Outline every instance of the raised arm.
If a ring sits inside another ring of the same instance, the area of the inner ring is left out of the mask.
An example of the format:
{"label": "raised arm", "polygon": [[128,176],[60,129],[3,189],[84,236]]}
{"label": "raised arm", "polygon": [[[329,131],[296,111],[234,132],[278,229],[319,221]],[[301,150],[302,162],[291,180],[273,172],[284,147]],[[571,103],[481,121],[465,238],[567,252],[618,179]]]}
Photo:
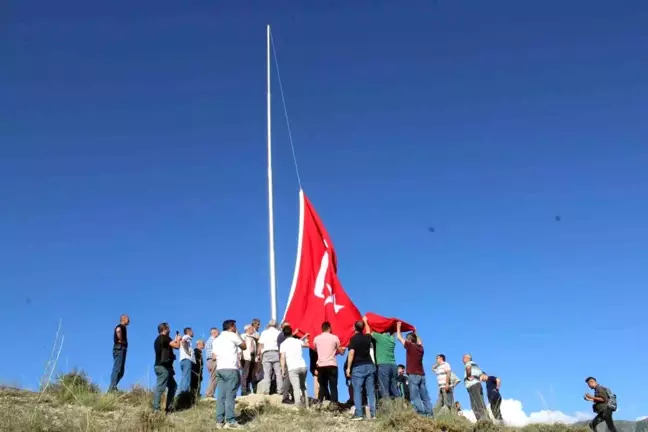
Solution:
{"label": "raised arm", "polygon": [[308,341],[309,335],[310,337],[309,333],[306,333],[300,340],[302,343],[302,347],[305,348],[309,348],[310,346],[309,342]]}
{"label": "raised arm", "polygon": [[365,333],[367,334],[371,334],[372,332],[372,330],[367,317],[365,316],[367,315],[363,316],[363,321],[365,325]]}
{"label": "raised arm", "polygon": [[398,340],[399,340],[404,346],[406,341],[403,337],[401,333],[401,330],[402,322],[398,321],[400,322],[397,322],[397,331],[396,335]]}
{"label": "raised arm", "polygon": [[181,339],[179,335],[173,340],[172,339],[170,343],[169,341],[169,346],[173,348],[178,349],[181,347]]}

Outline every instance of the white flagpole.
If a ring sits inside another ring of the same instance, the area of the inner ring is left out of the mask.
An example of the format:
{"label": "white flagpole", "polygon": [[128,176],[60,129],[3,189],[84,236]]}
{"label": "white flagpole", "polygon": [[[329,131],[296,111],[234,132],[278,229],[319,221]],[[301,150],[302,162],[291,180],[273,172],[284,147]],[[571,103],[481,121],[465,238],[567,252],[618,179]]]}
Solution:
{"label": "white flagpole", "polygon": [[269,224],[269,250],[270,282],[271,316],[273,320],[277,320],[277,309],[275,265],[274,230],[273,197],[272,155],[271,134],[271,38],[271,34],[270,25],[267,25],[267,75],[266,79],[267,89],[267,166],[268,188],[268,202]]}

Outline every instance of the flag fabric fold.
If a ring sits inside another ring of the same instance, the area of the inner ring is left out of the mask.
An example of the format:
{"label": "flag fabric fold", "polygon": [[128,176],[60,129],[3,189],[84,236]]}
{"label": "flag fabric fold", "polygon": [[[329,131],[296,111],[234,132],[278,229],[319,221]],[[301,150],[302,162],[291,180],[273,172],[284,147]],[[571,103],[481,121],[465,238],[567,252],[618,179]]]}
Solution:
{"label": "flag fabric fold", "polygon": [[331,323],[332,333],[338,336],[343,346],[347,346],[354,331],[354,323],[363,317],[344,290],[337,275],[337,259],[333,243],[316,211],[302,190],[300,190],[300,213],[298,251],[292,285],[284,318],[295,329],[299,329],[300,336],[309,332],[311,345],[314,337],[321,333],[321,324],[326,321]]}
{"label": "flag fabric fold", "polygon": [[390,332],[395,333],[397,326],[397,322],[401,321],[401,331],[406,332],[415,331],[414,326],[404,321],[394,317],[390,318],[385,317],[368,311],[365,315],[369,324],[373,332],[381,333]]}

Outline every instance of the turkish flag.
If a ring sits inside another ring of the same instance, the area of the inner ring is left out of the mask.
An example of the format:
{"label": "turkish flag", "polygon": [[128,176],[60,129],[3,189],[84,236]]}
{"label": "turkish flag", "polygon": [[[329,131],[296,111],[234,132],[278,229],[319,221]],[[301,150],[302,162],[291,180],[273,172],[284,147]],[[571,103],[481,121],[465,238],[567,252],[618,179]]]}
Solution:
{"label": "turkish flag", "polygon": [[298,250],[293,281],[284,318],[295,329],[300,329],[300,334],[309,333],[311,346],[313,338],[321,332],[321,324],[326,321],[331,323],[332,333],[338,336],[342,346],[347,346],[354,333],[354,323],[363,317],[345,292],[337,276],[337,260],[332,241],[311,203],[300,189],[300,213]]}
{"label": "turkish flag", "polygon": [[388,318],[374,313],[368,312],[366,314],[367,320],[372,331],[379,333],[383,333],[388,332],[396,333],[397,322],[401,321],[401,331],[406,332],[415,331],[414,326],[404,321],[397,318]]}

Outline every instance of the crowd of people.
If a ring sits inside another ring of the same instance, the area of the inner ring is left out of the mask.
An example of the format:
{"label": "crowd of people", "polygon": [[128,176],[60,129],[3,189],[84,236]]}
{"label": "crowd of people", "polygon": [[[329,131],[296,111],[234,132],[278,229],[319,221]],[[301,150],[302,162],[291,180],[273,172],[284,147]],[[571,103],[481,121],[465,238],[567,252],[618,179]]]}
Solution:
{"label": "crowd of people", "polygon": [[[238,428],[234,412],[235,399],[239,389],[243,396],[253,393],[281,395],[283,403],[306,407],[310,404],[306,383],[308,371],[314,376],[314,403],[340,404],[338,388],[339,370],[338,357],[347,355],[342,367],[349,393],[348,405],[354,407],[353,420],[364,420],[367,406],[369,420],[376,418],[377,399],[401,399],[411,404],[417,413],[426,417],[444,409],[458,415],[463,415],[460,405],[454,398],[457,386],[462,382],[468,394],[472,412],[477,420],[503,421],[501,410],[502,397],[500,393],[501,378],[484,373],[469,353],[463,356],[463,380],[456,375],[444,354],[437,354],[432,370],[435,375],[436,406],[432,406],[423,361],[425,350],[420,334],[414,331],[404,336],[401,331],[402,323],[397,322],[395,331],[373,332],[368,319],[355,322],[355,331],[347,347],[343,347],[329,322],[322,323],[321,332],[310,341],[311,335],[295,329],[286,321],[279,326],[272,319],[262,332],[260,319],[253,319],[240,334],[235,320],[224,320],[221,329],[211,327],[209,339],[193,341],[194,331],[188,327],[171,337],[171,328],[167,322],[158,325],[158,335],[154,341],[156,385],[154,391],[153,410],[160,412],[162,397],[166,390],[165,412],[171,412],[183,400],[183,404],[194,404],[200,397],[204,357],[208,381],[203,401],[216,400],[216,425],[228,428]],[[589,425],[593,430],[604,421],[611,432],[616,432],[611,414],[616,410],[616,397],[609,389],[598,384],[595,378],[589,376],[586,381],[595,394],[585,394],[585,400],[591,402],[597,415]],[[130,322],[128,315],[122,315],[113,333],[113,368],[109,391],[115,391],[124,373],[128,346],[127,327]],[[405,350],[405,365],[396,363],[395,350],[398,342]],[[177,350],[179,354],[180,376],[178,385],[175,379],[174,364]],[[484,383],[492,420],[485,404],[482,383]],[[309,366],[303,355],[308,348]]]}

